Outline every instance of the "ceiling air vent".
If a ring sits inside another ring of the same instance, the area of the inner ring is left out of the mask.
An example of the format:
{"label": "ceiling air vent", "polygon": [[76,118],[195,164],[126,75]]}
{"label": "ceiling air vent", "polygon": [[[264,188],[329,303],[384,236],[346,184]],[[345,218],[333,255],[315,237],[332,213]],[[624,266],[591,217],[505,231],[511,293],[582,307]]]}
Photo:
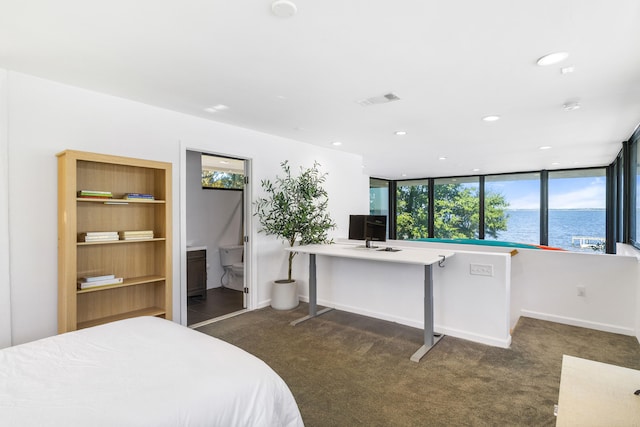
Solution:
{"label": "ceiling air vent", "polygon": [[396,94],[392,93],[387,93],[387,94],[379,96],[363,99],[356,102],[362,106],[369,106],[377,104],[382,104],[400,100],[400,99]]}

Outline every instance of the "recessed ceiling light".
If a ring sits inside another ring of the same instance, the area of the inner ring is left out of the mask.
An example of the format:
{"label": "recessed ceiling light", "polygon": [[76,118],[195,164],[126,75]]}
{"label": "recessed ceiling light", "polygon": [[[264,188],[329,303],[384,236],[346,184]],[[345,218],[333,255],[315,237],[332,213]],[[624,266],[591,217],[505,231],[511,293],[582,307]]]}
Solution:
{"label": "recessed ceiling light", "polygon": [[281,100],[285,100],[286,98],[285,96],[281,95],[277,95],[276,98]]}
{"label": "recessed ceiling light", "polygon": [[342,145],[342,142],[338,141],[335,141],[333,142],[332,143],[333,146],[338,146]]}
{"label": "recessed ceiling light", "polygon": [[483,121],[490,122],[494,122],[500,119],[500,116],[496,115],[490,115],[482,118]]}
{"label": "recessed ceiling light", "polygon": [[478,172],[481,170],[479,168],[475,168],[471,170],[474,172]]}
{"label": "recessed ceiling light", "polygon": [[443,161],[447,159],[447,157],[443,156],[442,156],[438,158],[439,160]]}
{"label": "recessed ceiling light", "polygon": [[571,111],[579,109],[582,106],[577,102],[570,102],[563,104],[563,109],[566,111]]}
{"label": "recessed ceiling light", "polygon": [[273,14],[278,17],[287,18],[292,16],[296,14],[297,10],[296,5],[292,2],[288,0],[277,0],[272,3],[271,8]]}
{"label": "recessed ceiling light", "polygon": [[400,130],[395,132],[395,135],[399,136],[403,136],[407,134],[407,132],[405,131]]}
{"label": "recessed ceiling light", "polygon": [[565,67],[561,68],[561,73],[564,74],[569,74],[574,72],[575,71],[575,67],[573,66],[567,66],[569,67]]}
{"label": "recessed ceiling light", "polygon": [[551,165],[554,166],[560,165],[560,162],[552,162]]}
{"label": "recessed ceiling light", "polygon": [[406,173],[402,173],[401,175],[402,177],[406,177],[408,175]]}
{"label": "recessed ceiling light", "polygon": [[221,104],[219,104],[217,105],[203,109],[207,112],[212,113],[216,113],[216,112],[225,110],[229,109],[229,107],[225,105]]}
{"label": "recessed ceiling light", "polygon": [[550,146],[540,146],[539,149],[542,150],[547,150],[553,148]]}
{"label": "recessed ceiling light", "polygon": [[548,54],[538,59],[536,63],[540,66],[546,66],[555,64],[560,62],[568,58],[569,54],[566,52],[553,52],[555,53]]}

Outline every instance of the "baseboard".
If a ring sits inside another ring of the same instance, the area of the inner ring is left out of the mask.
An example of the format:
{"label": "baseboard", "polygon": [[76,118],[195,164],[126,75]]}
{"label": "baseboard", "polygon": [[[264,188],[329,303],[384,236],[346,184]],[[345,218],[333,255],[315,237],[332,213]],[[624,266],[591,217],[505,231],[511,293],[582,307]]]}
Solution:
{"label": "baseboard", "polygon": [[620,326],[596,322],[580,319],[561,316],[527,310],[521,310],[521,316],[547,321],[590,329],[630,336],[636,336],[634,329]]}
{"label": "baseboard", "polygon": [[506,348],[510,348],[512,339],[510,334],[504,339],[477,334],[471,332],[448,328],[436,325],[435,330],[445,335],[478,343],[495,347]]}
{"label": "baseboard", "polygon": [[[482,335],[467,331],[444,327],[442,325],[434,324],[434,332],[495,347],[509,348],[511,344],[511,336],[509,335],[504,339]],[[318,301],[318,305],[325,306],[348,312],[378,319],[392,322],[419,329],[423,329],[423,323],[402,317],[392,316],[386,314],[362,309],[358,307],[329,303],[325,301]],[[308,302],[308,297],[300,297],[300,301]]]}
{"label": "baseboard", "polygon": [[[396,323],[420,329],[424,328],[422,322],[417,322],[413,320],[401,317],[393,316],[383,313],[363,309],[359,307],[347,306],[349,305],[336,304],[323,301],[319,301],[318,305],[329,307],[339,310],[364,316]],[[438,332],[436,327],[436,332]]]}

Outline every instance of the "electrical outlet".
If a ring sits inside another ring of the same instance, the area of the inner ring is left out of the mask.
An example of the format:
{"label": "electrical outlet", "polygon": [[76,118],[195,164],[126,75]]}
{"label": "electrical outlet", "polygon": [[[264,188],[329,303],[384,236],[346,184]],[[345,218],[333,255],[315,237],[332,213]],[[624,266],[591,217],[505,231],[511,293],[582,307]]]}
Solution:
{"label": "electrical outlet", "polygon": [[487,264],[472,264],[474,263],[470,264],[470,274],[473,275],[477,275],[493,277],[493,265]]}
{"label": "electrical outlet", "polygon": [[583,297],[587,296],[586,295],[586,290],[585,286],[580,285],[578,286],[577,287],[577,295]]}

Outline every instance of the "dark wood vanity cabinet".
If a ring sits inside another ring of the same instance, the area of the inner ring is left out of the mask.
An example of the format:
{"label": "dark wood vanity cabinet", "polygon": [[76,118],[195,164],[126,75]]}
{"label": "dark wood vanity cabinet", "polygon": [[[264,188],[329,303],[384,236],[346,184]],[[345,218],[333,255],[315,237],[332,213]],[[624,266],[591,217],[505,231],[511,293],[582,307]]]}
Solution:
{"label": "dark wood vanity cabinet", "polygon": [[187,252],[187,297],[196,296],[201,296],[206,299],[207,293],[207,271],[206,250],[195,250]]}

